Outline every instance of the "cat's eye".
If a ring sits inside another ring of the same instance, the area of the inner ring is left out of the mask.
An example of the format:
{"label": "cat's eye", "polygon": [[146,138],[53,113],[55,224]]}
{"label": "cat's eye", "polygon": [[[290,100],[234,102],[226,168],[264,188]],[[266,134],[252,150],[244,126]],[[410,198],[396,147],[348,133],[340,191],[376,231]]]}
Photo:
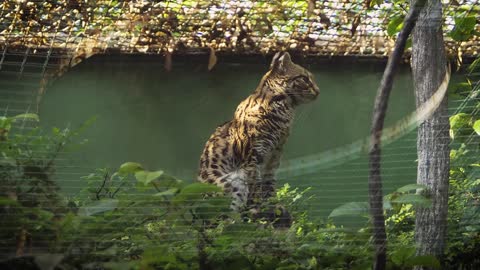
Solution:
{"label": "cat's eye", "polygon": [[297,76],[296,76],[290,79],[292,81],[296,83],[307,83],[307,85],[309,81],[310,81],[308,77],[303,75],[299,75]]}
{"label": "cat's eye", "polygon": [[303,86],[307,86],[311,85],[310,78],[306,76],[302,75],[295,77],[295,83],[297,84],[301,84]]}

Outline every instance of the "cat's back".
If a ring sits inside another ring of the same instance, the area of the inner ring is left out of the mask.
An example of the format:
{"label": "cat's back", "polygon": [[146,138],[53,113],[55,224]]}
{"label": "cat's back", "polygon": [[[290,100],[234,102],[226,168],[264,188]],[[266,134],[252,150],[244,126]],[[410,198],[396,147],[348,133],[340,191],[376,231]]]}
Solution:
{"label": "cat's back", "polygon": [[206,143],[200,159],[200,166],[198,176],[198,180],[204,182],[214,183],[214,179],[220,177],[233,168],[235,163],[232,139],[231,134],[232,121],[228,121],[218,126],[207,141]]}

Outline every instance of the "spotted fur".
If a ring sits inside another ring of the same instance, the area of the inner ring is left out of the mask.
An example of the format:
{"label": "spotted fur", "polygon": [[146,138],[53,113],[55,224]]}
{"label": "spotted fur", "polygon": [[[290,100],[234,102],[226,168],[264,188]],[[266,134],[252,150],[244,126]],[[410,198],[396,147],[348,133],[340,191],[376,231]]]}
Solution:
{"label": "spotted fur", "polygon": [[198,181],[214,184],[222,188],[225,194],[229,194],[233,197],[232,208],[236,210],[249,209],[273,195],[275,188],[275,171],[279,165],[282,149],[287,139],[294,115],[295,109],[298,105],[312,101],[318,96],[319,90],[310,72],[291,61],[290,54],[286,53],[276,53],[273,59],[269,70],[263,77],[257,88],[252,94],[239,104],[232,120],[218,127],[208,140],[201,156],[198,177]]}

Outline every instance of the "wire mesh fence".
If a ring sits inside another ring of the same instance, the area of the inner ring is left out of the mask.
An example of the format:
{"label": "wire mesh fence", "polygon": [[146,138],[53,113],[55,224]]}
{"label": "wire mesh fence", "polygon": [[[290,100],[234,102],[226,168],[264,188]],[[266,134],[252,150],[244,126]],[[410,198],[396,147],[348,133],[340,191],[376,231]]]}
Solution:
{"label": "wire mesh fence", "polygon": [[[242,253],[243,259],[217,262],[220,268],[231,263],[254,264],[257,259],[252,254],[260,253],[281,260],[293,260],[294,264],[315,267],[333,264],[331,256],[346,262],[365,256],[367,266],[371,250],[368,230],[358,230],[367,220],[347,219],[339,221],[342,225],[335,227],[323,218],[309,223],[297,216],[297,227],[283,235],[243,224],[223,224],[227,233],[223,234],[222,227],[210,227],[200,223],[225,210],[225,202],[220,199],[204,206],[204,197],[187,197],[177,202],[165,199],[179,192],[174,185],[152,189],[145,193],[130,190],[119,192],[121,187],[130,187],[132,179],[116,179],[113,172],[100,171],[86,180],[101,185],[87,192],[88,200],[103,202],[94,206],[75,204],[73,198],[57,198],[58,187],[50,181],[67,182],[81,178],[80,164],[72,161],[60,140],[37,140],[44,135],[35,132],[36,120],[25,117],[13,122],[10,138],[23,133],[23,140],[15,142],[15,147],[31,152],[30,146],[35,144],[34,153],[18,156],[14,162],[2,160],[2,218],[2,235],[7,234],[0,248],[1,259],[23,255],[45,256],[51,265],[66,258],[78,268],[101,267],[117,269],[122,265],[128,269],[131,262],[143,258],[142,263],[153,262],[163,266],[169,263],[179,268],[192,266],[185,261],[202,259],[202,240],[213,257],[237,258],[234,253]],[[263,53],[284,49],[319,55],[387,55],[393,46],[392,39],[387,32],[387,18],[398,15],[389,1],[373,7],[362,1],[258,1],[254,3],[247,1],[4,1],[1,6],[0,110],[5,118],[27,113],[36,113],[45,91],[55,78],[61,77],[68,69],[93,53],[116,51],[123,53],[192,53],[207,50],[235,53]],[[280,186],[287,182],[291,185],[284,200],[293,203],[298,199],[300,212],[307,208],[309,215],[330,213],[338,204],[338,198],[345,202],[358,201],[349,209],[360,216],[366,212],[368,163],[365,158],[365,145],[359,143],[285,161],[279,171]],[[478,134],[472,131],[472,123],[478,119],[479,84],[475,82],[468,94],[462,93],[450,102],[448,117],[461,114],[466,124],[453,133],[452,196],[465,196],[464,201],[453,201],[459,205],[452,206],[452,217],[459,219],[450,222],[448,240],[453,251],[460,241],[471,245],[463,248],[474,254],[479,231],[478,185],[462,181],[461,173],[468,173],[468,178],[478,182],[478,154]],[[396,194],[398,188],[413,181],[416,176],[416,131],[412,129],[402,135],[403,144],[392,143],[385,146],[383,179],[391,187],[386,193]],[[390,232],[403,232],[402,237],[410,237],[413,229],[412,216],[407,218],[400,213],[412,213],[409,207],[401,209],[387,221],[393,224]],[[475,56],[478,51],[478,37],[463,43],[454,42],[446,36],[449,53]],[[458,1],[445,4],[445,31],[453,29],[452,11],[461,7],[476,11],[476,1]],[[55,175],[43,189],[20,184],[18,188],[10,180],[40,179],[45,173]],[[307,188],[323,191],[313,200],[304,200],[310,195],[298,195]],[[72,136],[71,129],[57,131],[57,139]],[[397,211],[401,203],[392,198],[388,211]],[[402,239],[392,237],[392,246],[402,245]],[[321,254],[316,262],[301,257]],[[20,223],[5,221],[22,216]],[[293,184],[291,178],[308,180]],[[5,177],[13,171],[17,173],[12,179]],[[167,254],[182,254],[172,260]],[[399,183],[397,177],[403,177],[406,181]],[[2,146],[10,143],[2,139]],[[77,213],[82,219],[74,219]],[[49,170],[37,171],[38,167]],[[471,265],[479,265],[473,260]]]}

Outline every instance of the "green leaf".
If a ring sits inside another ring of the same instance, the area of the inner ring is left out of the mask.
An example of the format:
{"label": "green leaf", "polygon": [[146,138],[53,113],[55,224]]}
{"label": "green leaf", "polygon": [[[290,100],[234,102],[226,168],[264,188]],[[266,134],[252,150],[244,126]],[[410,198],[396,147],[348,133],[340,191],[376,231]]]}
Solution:
{"label": "green leaf", "polygon": [[470,15],[468,16],[463,16],[455,18],[455,26],[460,28],[464,31],[471,31],[475,29],[476,21],[476,19],[474,15]]}
{"label": "green leaf", "polygon": [[391,210],[392,208],[392,206],[390,200],[389,195],[385,195],[387,196],[384,196],[383,201],[383,206],[384,210]]}
{"label": "green leaf", "polygon": [[397,192],[404,193],[405,193],[418,190],[422,190],[426,189],[426,187],[425,185],[415,184],[410,184],[406,185],[397,189]]}
{"label": "green leaf", "polygon": [[215,192],[219,192],[222,190],[219,187],[211,184],[199,183],[194,183],[184,187],[180,192],[174,199],[175,204],[176,203],[189,202],[194,202],[203,199],[204,195],[204,194],[209,193]]}
{"label": "green leaf", "polygon": [[222,211],[229,211],[232,200],[233,199],[229,196],[228,196],[216,195],[218,196],[207,197],[206,200],[208,203],[217,208],[217,210]]}
{"label": "green leaf", "polygon": [[7,118],[7,117],[0,116],[0,129],[3,129],[9,131],[11,129],[11,125],[13,121],[11,118]]}
{"label": "green leaf", "polygon": [[476,19],[474,15],[465,16],[463,12],[462,14],[455,18],[455,26],[449,34],[450,37],[456,41],[466,41],[472,37],[475,32]]}
{"label": "green leaf", "polygon": [[473,127],[474,131],[479,135],[480,135],[480,120],[478,120],[474,122]]}
{"label": "green leaf", "polygon": [[390,256],[393,263],[397,266],[405,266],[406,262],[415,254],[415,247],[407,246],[401,246],[403,247],[396,248],[393,252],[391,256]]}
{"label": "green leaf", "polygon": [[405,47],[405,49],[408,49],[412,47],[413,42],[411,37],[410,36],[407,40]]}
{"label": "green leaf", "polygon": [[455,115],[454,115],[449,118],[450,124],[452,129],[457,129],[462,128],[468,125],[471,120],[471,115],[466,113],[459,113]]}
{"label": "green leaf", "polygon": [[370,5],[372,8],[374,5],[381,6],[379,5],[383,4],[384,0],[372,0],[371,4]]}
{"label": "green leaf", "polygon": [[402,28],[403,26],[404,16],[403,14],[392,18],[388,24],[387,27],[387,34],[390,36],[392,36],[399,32]]}
{"label": "green leaf", "polygon": [[183,187],[183,183],[182,180],[180,180],[170,175],[163,173],[156,181],[155,179],[155,184],[156,184],[161,187],[168,188],[177,188],[179,189]]}
{"label": "green leaf", "polygon": [[154,196],[171,196],[175,195],[178,191],[178,189],[176,188],[173,188],[169,189],[165,191],[154,194]]}
{"label": "green leaf", "polygon": [[123,175],[131,173],[133,174],[143,169],[141,164],[133,162],[126,162],[121,165],[118,171],[119,174],[123,174]]}
{"label": "green leaf", "polygon": [[469,114],[463,113],[459,113],[455,115],[454,115],[449,118],[450,124],[450,136],[454,139],[460,135],[460,136],[465,135],[471,134],[472,130],[470,124],[471,126],[472,116]]}
{"label": "green leaf", "polygon": [[57,127],[53,127],[52,130],[53,135],[57,136],[60,135],[60,131],[61,132],[59,128]]}
{"label": "green leaf", "polygon": [[39,118],[37,114],[29,113],[25,113],[27,114],[22,114],[11,117],[11,119],[16,120],[24,120],[28,119],[29,120],[33,120],[38,122],[39,120]]}
{"label": "green leaf", "polygon": [[473,72],[480,71],[480,57],[476,59],[467,67],[468,72],[472,73]]}
{"label": "green leaf", "polygon": [[161,171],[152,171],[154,172],[146,171],[139,171],[135,172],[135,177],[137,180],[145,185],[147,185],[151,183],[151,182],[159,177],[163,174],[163,171],[159,170]]}
{"label": "green leaf", "polygon": [[419,266],[430,267],[436,269],[440,269],[441,267],[440,263],[436,257],[431,255],[424,255],[422,256],[417,256],[409,258],[405,261],[406,266],[412,267],[415,266]]}
{"label": "green leaf", "polygon": [[340,206],[336,208],[330,213],[329,217],[351,216],[368,216],[369,212],[369,207],[368,203],[364,202],[351,202]]}
{"label": "green leaf", "polygon": [[114,199],[105,199],[97,201],[95,203],[82,207],[79,210],[79,215],[82,216],[90,216],[101,213],[114,210],[117,206],[118,204],[118,200]]}
{"label": "green leaf", "polygon": [[421,195],[417,194],[402,194],[391,201],[392,203],[409,204],[415,205],[418,206],[427,207],[431,205],[431,200],[428,199]]}

